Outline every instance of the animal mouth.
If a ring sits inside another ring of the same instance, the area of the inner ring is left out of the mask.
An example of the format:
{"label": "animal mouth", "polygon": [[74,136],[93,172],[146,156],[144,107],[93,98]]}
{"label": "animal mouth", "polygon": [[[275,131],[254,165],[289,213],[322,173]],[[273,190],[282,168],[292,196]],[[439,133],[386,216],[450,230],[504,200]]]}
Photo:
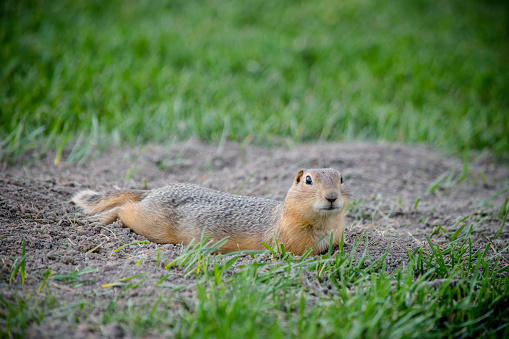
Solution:
{"label": "animal mouth", "polygon": [[321,211],[324,213],[330,213],[340,211],[343,205],[344,204],[336,202],[331,202],[325,203],[323,202],[319,204],[315,205],[315,207],[317,211]]}

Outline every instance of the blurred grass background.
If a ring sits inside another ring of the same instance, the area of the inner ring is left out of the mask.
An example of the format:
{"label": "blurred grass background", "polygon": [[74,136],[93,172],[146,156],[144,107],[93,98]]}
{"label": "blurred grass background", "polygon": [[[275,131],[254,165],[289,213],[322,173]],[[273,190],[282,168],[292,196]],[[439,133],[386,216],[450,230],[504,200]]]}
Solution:
{"label": "blurred grass background", "polygon": [[487,149],[504,158],[509,150],[509,8],[505,1],[455,0],[440,1],[414,0],[367,1],[363,0],[304,0],[252,1],[218,0],[200,1],[174,0],[48,1],[44,0],[18,1],[6,0],[0,6],[0,159],[13,161],[23,152],[34,149],[49,150],[72,146],[71,160],[84,159],[94,151],[115,143],[169,142],[194,136],[207,141],[218,142],[221,138],[267,145],[307,141],[346,140],[384,140],[411,143],[423,142],[455,152]]}

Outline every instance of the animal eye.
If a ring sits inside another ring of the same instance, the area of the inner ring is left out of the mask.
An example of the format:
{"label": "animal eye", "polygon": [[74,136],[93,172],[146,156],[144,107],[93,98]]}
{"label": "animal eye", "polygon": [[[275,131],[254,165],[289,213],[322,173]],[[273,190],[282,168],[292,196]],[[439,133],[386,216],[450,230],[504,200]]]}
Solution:
{"label": "animal eye", "polygon": [[306,184],[311,185],[313,184],[311,183],[313,183],[311,178],[308,174],[308,176],[306,176]]}
{"label": "animal eye", "polygon": [[342,184],[344,181],[343,177],[341,175],[340,177],[340,183]]}

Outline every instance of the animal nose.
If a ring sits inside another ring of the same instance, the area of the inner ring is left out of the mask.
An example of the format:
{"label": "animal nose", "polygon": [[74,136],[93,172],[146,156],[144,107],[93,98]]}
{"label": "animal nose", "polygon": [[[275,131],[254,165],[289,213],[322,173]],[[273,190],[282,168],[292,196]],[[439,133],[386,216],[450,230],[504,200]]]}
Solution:
{"label": "animal nose", "polygon": [[326,194],[325,198],[331,203],[333,203],[337,200],[338,196],[337,192],[331,192],[327,194]]}

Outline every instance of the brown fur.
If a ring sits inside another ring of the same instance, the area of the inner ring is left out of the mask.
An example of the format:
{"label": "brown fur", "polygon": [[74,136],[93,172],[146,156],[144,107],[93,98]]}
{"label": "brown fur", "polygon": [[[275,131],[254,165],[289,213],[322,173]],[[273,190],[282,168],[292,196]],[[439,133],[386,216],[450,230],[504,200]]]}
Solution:
{"label": "brown fur", "polygon": [[342,180],[340,172],[332,169],[303,169],[298,172],[284,202],[258,198],[233,195],[190,184],[173,184],[151,191],[120,190],[101,194],[89,190],[78,193],[72,200],[88,214],[94,214],[101,222],[110,223],[119,219],[127,226],[137,233],[144,236],[151,241],[159,243],[190,243],[193,239],[198,240],[204,228],[214,242],[229,236],[227,243],[219,249],[224,253],[241,250],[260,250],[265,249],[262,242],[275,246],[274,233],[279,244],[284,244],[286,251],[301,255],[309,248],[313,248],[312,254],[322,253],[328,248],[331,231],[333,235],[333,245],[339,244],[343,228],[344,212],[348,204],[348,192]]}

